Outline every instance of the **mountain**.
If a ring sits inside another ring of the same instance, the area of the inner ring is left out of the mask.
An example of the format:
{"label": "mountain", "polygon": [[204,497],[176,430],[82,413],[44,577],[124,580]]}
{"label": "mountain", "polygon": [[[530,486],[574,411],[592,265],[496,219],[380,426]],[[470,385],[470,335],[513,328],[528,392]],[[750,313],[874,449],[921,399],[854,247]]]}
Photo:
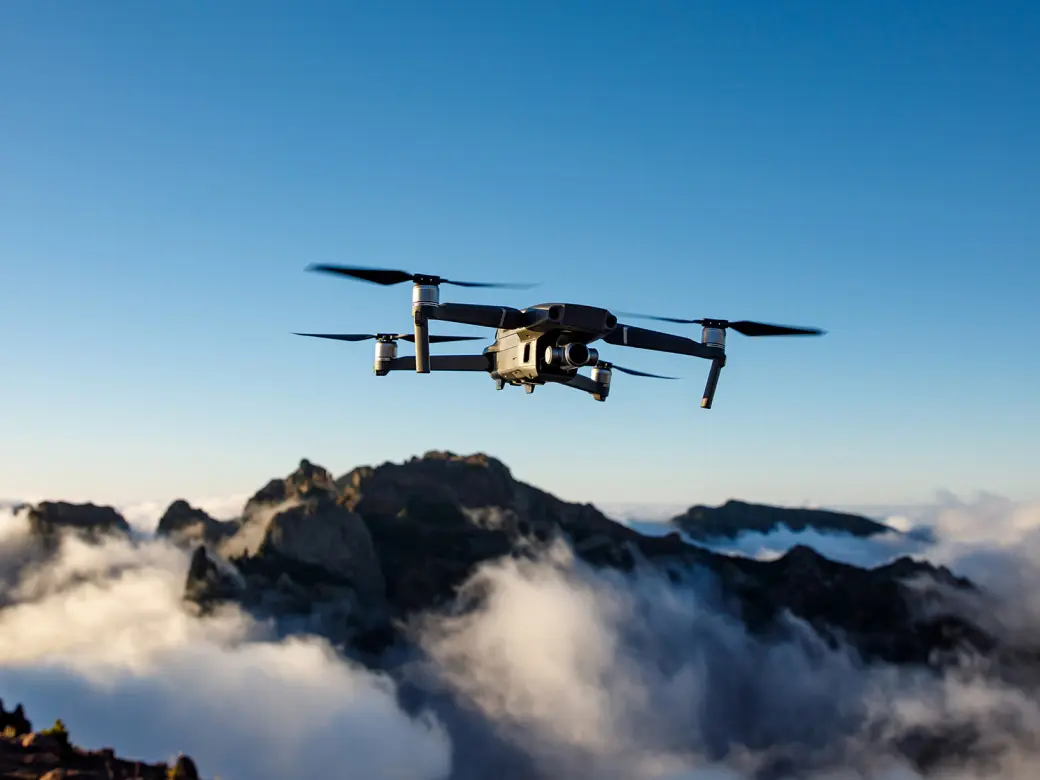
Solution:
{"label": "mountain", "polygon": [[[638,571],[655,572],[673,584],[707,576],[715,585],[720,606],[754,636],[774,639],[792,632],[791,616],[833,647],[847,643],[865,663],[883,662],[934,674],[969,657],[991,659],[999,675],[1040,667],[1035,651],[1006,646],[958,605],[978,594],[976,585],[942,567],[904,557],[869,570],[830,560],[802,545],[769,562],[727,555],[684,541],[678,530],[665,536],[646,536],[605,516],[591,504],[567,502],[515,478],[504,463],[488,455],[432,451],[404,462],[358,467],[338,477],[304,458],[290,475],[271,479],[246,502],[238,518],[220,522],[182,499],[170,503],[155,532],[191,553],[184,591],[184,606],[201,616],[230,601],[260,618],[273,620],[282,634],[312,633],[327,637],[341,653],[376,669],[393,669],[392,659],[412,647],[417,625],[430,615],[465,612],[484,596],[463,588],[482,564],[501,559],[534,560],[563,543],[586,565],[624,577]],[[886,526],[852,514],[771,507],[732,501],[720,507],[694,507],[671,522],[687,536],[702,539],[753,531],[766,533],[780,526],[842,532],[865,537],[890,531]],[[111,535],[132,538],[128,523],[111,507],[47,502],[23,508],[44,555],[51,553],[64,532],[95,540]],[[932,741],[927,756],[915,754],[919,766],[943,754]],[[30,749],[8,739],[3,750],[11,754]]]}
{"label": "mountain", "polygon": [[856,514],[816,509],[777,507],[731,500],[721,506],[715,507],[696,505],[670,520],[669,524],[683,532],[687,537],[701,541],[713,539],[732,539],[743,533],[749,532],[766,534],[785,527],[793,531],[814,530],[825,533],[843,533],[858,537],[865,537],[894,532],[889,526]]}
{"label": "mountain", "polygon": [[[711,571],[745,623],[755,631],[775,631],[777,617],[787,612],[810,623],[822,636],[845,636],[867,657],[899,663],[931,663],[939,652],[952,652],[967,643],[974,651],[991,647],[990,639],[952,615],[926,617],[915,613],[906,581],[923,578],[960,591],[972,586],[941,568],[904,558],[870,571],[828,560],[807,546],[796,547],[777,560],[764,562],[719,554],[683,541],[678,532],[662,537],[645,536],[608,518],[590,504],[569,503],[514,478],[503,463],[484,454],[460,456],[447,452],[431,452],[399,464],[360,467],[333,480],[325,469],[304,460],[291,476],[271,481],[247,502],[241,519],[217,532],[212,518],[199,521],[193,541],[177,538],[196,547],[186,587],[187,597],[204,611],[227,599],[288,624],[305,618],[317,631],[350,649],[380,653],[407,638],[402,628],[413,616],[451,604],[455,595],[480,564],[508,555],[533,555],[561,537],[583,561],[627,573],[641,562],[676,580],[695,567]],[[769,528],[787,511],[745,504],[741,517],[746,527]],[[861,533],[885,527],[863,519],[863,523],[845,525]],[[160,532],[169,533],[171,512],[184,510],[173,505],[160,523]]]}
{"label": "mountain", "polygon": [[[502,557],[535,556],[557,540],[564,540],[581,560],[593,566],[631,573],[636,566],[649,566],[676,582],[692,570],[711,572],[737,615],[754,631],[775,631],[779,615],[791,613],[827,637],[841,635],[869,659],[928,665],[942,654],[969,647],[974,653],[993,650],[994,640],[952,613],[915,608],[916,580],[958,591],[972,590],[971,583],[929,563],[904,557],[876,569],[863,569],[829,560],[807,546],[796,546],[777,560],[761,561],[722,554],[685,542],[677,531],[664,536],[646,536],[605,516],[591,504],[569,503],[515,478],[501,461],[482,453],[465,456],[435,450],[403,462],[359,467],[338,477],[305,459],[286,477],[272,479],[247,501],[238,519],[220,522],[182,500],[173,501],[158,523],[157,535],[194,551],[185,587],[185,600],[202,614],[229,600],[257,615],[321,634],[350,652],[377,654],[406,639],[409,618],[448,606],[479,565]],[[689,536],[707,538],[750,530],[766,532],[783,524],[795,530],[809,527],[866,536],[890,529],[865,518],[840,513],[770,507],[732,501],[719,508],[695,507],[672,521]],[[25,509],[34,532],[49,546],[60,528],[96,539],[103,534],[130,535],[128,523],[111,507],[45,502]]]}

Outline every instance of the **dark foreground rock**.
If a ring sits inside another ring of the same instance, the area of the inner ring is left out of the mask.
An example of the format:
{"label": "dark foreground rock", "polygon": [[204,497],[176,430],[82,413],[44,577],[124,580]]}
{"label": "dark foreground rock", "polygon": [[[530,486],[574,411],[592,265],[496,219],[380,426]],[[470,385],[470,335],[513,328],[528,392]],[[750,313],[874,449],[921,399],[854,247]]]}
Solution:
{"label": "dark foreground rock", "polygon": [[7,713],[0,699],[0,780],[119,780],[199,780],[198,770],[193,759],[184,755],[179,756],[171,763],[149,763],[118,757],[113,749],[87,750],[75,746],[63,724],[59,721],[53,727],[39,731],[33,731],[31,722],[26,719],[22,706],[18,705],[12,713]]}
{"label": "dark foreground rock", "polygon": [[744,532],[768,534],[784,526],[793,531],[814,530],[825,533],[841,533],[859,537],[866,537],[893,532],[892,528],[859,515],[818,509],[777,507],[731,500],[722,505],[715,507],[695,505],[682,514],[671,519],[669,523],[692,539],[703,541],[714,539],[732,539]]}

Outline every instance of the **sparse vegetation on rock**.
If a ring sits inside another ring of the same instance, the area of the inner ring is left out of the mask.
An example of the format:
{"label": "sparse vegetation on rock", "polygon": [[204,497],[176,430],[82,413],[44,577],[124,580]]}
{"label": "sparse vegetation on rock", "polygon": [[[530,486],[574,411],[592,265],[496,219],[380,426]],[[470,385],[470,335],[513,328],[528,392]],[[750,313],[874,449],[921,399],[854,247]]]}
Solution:
{"label": "sparse vegetation on rock", "polygon": [[0,742],[0,779],[5,780],[113,780],[200,780],[194,760],[182,755],[172,767],[163,762],[151,764],[118,757],[113,749],[87,750],[75,746],[64,723],[59,719],[49,728],[34,733],[20,703],[12,713],[6,713],[0,700],[0,725],[4,726]]}

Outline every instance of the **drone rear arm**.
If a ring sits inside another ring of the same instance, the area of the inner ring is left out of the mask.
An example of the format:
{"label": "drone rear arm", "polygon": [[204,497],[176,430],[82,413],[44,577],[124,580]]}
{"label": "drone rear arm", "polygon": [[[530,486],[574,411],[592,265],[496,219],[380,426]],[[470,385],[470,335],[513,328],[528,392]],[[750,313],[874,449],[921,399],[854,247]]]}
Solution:
{"label": "drone rear arm", "polygon": [[604,401],[609,391],[609,386],[595,381],[591,378],[581,374],[577,374],[565,382],[559,383],[592,394],[596,400]]}
{"label": "drone rear arm", "polygon": [[[487,372],[492,371],[491,358],[487,355],[482,354],[478,355],[433,355],[428,358],[428,365],[432,371],[454,371]],[[388,371],[405,370],[414,371],[416,366],[416,356],[401,356],[389,360]]]}
{"label": "drone rear arm", "polygon": [[688,355],[708,359],[724,358],[725,354],[723,349],[705,345],[688,338],[653,330],[620,324],[603,337],[604,341],[611,344],[664,352]]}

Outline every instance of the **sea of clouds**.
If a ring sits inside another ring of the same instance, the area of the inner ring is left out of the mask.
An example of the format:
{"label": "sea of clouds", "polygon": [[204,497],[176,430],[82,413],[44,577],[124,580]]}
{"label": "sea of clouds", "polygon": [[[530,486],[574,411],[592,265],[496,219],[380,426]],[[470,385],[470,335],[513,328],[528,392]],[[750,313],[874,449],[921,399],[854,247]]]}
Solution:
{"label": "sea of clouds", "polygon": [[[973,723],[999,761],[991,766],[968,762],[941,775],[944,780],[1040,778],[1040,762],[1031,742],[1040,731],[1040,708],[1035,695],[968,674],[944,679],[864,664],[848,649],[827,649],[806,629],[781,644],[755,640],[717,604],[713,581],[695,572],[678,586],[649,574],[634,577],[590,571],[561,546],[539,561],[508,561],[485,566],[470,584],[488,595],[478,610],[421,624],[419,647],[391,676],[344,661],[321,638],[283,638],[234,608],[201,620],[184,611],[182,597],[188,554],[150,536],[162,506],[122,508],[142,538],[93,546],[70,540],[46,567],[27,566],[24,519],[0,509],[0,634],[0,694],[9,705],[21,701],[38,728],[62,717],[78,745],[115,747],[121,755],[155,761],[186,752],[194,757],[204,775],[229,780],[288,780],[318,777],[411,780],[528,778],[610,780],[854,780],[914,780],[919,776],[899,760],[892,744],[915,731]],[[1040,626],[1040,506],[984,495],[962,502],[951,495],[891,523],[902,530],[870,539],[787,530],[714,543],[718,550],[768,559],[804,543],[835,559],[870,567],[907,553],[945,565],[985,587],[991,600],[984,616],[989,629],[1029,644]],[[237,500],[204,502],[215,514],[235,514]]]}

